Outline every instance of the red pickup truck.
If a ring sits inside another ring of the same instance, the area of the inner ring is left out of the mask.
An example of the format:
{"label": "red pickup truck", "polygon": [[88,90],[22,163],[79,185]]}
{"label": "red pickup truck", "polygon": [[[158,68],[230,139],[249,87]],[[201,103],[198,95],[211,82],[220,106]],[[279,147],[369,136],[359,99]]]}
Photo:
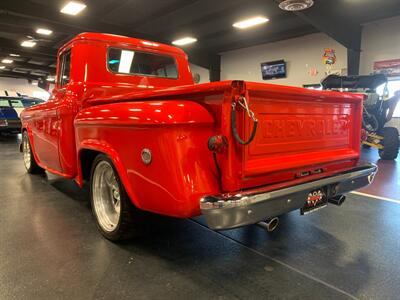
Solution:
{"label": "red pickup truck", "polygon": [[329,91],[313,91],[300,88],[240,81],[225,81],[194,85],[187,58],[182,50],[168,45],[127,37],[95,33],[81,33],[63,46],[58,53],[56,85],[48,102],[26,109],[21,113],[23,137],[21,147],[27,172],[33,173],[45,170],[75,180],[80,187],[86,181],[90,182],[92,209],[100,232],[109,240],[118,240],[125,237],[134,230],[133,224],[141,210],[182,218],[204,214],[210,229],[227,229],[254,223],[298,209],[306,213],[331,203],[342,204],[343,194],[371,183],[377,167],[370,164],[359,164],[363,96]]}

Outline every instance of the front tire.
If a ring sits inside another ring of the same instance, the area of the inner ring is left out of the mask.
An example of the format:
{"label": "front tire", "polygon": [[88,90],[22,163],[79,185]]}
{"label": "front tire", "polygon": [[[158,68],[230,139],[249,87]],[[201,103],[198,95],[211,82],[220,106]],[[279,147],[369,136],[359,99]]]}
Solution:
{"label": "front tire", "polygon": [[110,158],[105,155],[101,154],[96,157],[92,166],[90,187],[92,211],[98,228],[104,237],[112,241],[118,241],[132,237],[133,231],[133,223],[138,212],[131,202],[127,194],[115,168]]}
{"label": "front tire", "polygon": [[382,129],[383,140],[382,145],[383,143],[384,148],[379,150],[379,155],[381,159],[386,160],[393,160],[397,158],[399,150],[399,133],[397,129],[398,128],[390,127],[386,127]]}
{"label": "front tire", "polygon": [[29,138],[27,131],[22,132],[22,151],[23,155],[24,165],[28,173],[33,174],[43,173],[44,169],[40,167],[37,163],[33,154]]}

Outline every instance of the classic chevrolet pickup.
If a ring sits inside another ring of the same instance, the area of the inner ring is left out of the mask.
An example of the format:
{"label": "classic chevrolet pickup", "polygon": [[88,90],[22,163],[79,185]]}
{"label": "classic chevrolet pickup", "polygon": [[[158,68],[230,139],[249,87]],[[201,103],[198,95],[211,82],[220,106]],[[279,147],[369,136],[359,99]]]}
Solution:
{"label": "classic chevrolet pickup", "polygon": [[362,109],[363,96],[329,91],[313,91],[300,88],[240,81],[225,81],[194,85],[186,54],[178,48],[153,42],[120,36],[95,33],[81,33],[59,49],[56,85],[48,102],[26,109],[22,113],[22,151],[27,172],[33,173],[45,170],[75,180],[80,187],[86,181],[90,182],[92,210],[99,229],[106,238],[113,240],[124,238],[136,228],[132,224],[141,210],[182,218],[204,214],[210,229],[226,229],[255,223],[298,209],[304,213],[320,208],[328,203],[341,204],[344,199],[343,194],[371,183],[377,168],[373,164],[359,164]]}

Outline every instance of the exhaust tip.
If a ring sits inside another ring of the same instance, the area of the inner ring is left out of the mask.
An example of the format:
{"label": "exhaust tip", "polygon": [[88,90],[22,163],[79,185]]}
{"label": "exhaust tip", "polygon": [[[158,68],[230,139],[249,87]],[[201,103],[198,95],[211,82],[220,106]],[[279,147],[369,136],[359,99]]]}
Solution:
{"label": "exhaust tip", "polygon": [[274,218],[266,220],[267,221],[262,221],[256,224],[259,226],[265,229],[269,232],[272,232],[276,230],[279,224],[279,219],[278,217],[274,217]]}
{"label": "exhaust tip", "polygon": [[338,195],[338,196],[333,197],[328,200],[329,203],[339,206],[343,204],[346,199],[346,196],[342,195]]}

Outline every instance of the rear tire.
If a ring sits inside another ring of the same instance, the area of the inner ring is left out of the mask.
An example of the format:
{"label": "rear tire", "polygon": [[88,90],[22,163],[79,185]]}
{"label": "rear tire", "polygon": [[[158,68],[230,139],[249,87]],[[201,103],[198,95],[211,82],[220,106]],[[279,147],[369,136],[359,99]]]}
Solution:
{"label": "rear tire", "polygon": [[384,147],[384,148],[379,150],[379,156],[384,160],[393,160],[397,158],[399,150],[399,133],[397,129],[398,128],[390,127],[386,127],[382,129],[382,134],[384,138],[382,143]]}
{"label": "rear tire", "polygon": [[37,163],[33,154],[29,138],[27,131],[22,132],[22,151],[23,155],[24,165],[28,173],[33,174],[43,173],[44,169],[40,167]]}
{"label": "rear tire", "polygon": [[136,223],[139,212],[134,206],[128,196],[113,164],[110,158],[103,154],[99,154],[95,159],[92,166],[90,188],[92,212],[96,220],[97,227],[104,237],[112,241],[117,241],[130,238],[134,233],[134,223]]}

